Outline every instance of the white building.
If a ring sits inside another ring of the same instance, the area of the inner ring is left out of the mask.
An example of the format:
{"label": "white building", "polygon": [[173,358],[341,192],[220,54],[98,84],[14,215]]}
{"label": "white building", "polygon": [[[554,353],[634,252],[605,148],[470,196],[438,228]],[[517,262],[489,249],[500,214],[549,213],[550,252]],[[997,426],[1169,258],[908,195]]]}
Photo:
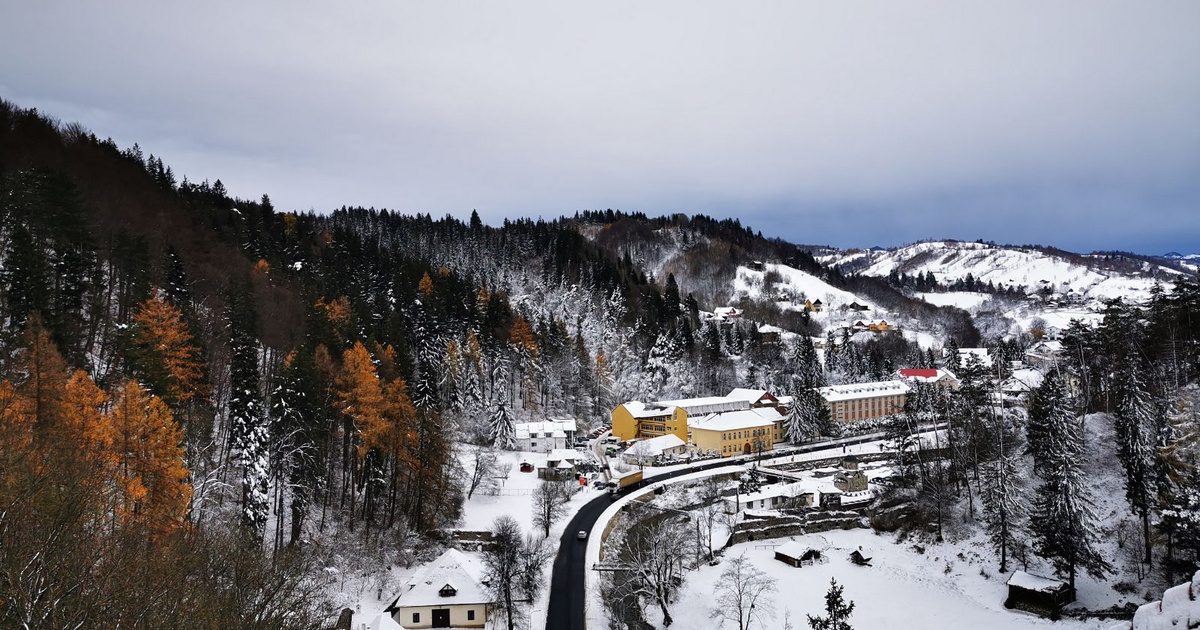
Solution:
{"label": "white building", "polygon": [[444,627],[467,628],[484,628],[493,599],[481,582],[482,566],[480,562],[455,549],[449,549],[435,560],[418,571],[404,586],[401,593],[386,610],[396,622],[407,629]]}
{"label": "white building", "polygon": [[818,507],[823,504],[822,495],[840,495],[844,492],[836,487],[831,479],[808,478],[801,481],[768,485],[763,487],[757,492],[734,495],[723,500],[726,513],[733,513],[755,509],[772,509],[810,507]]}
{"label": "white building", "polygon": [[571,448],[574,442],[576,433],[576,421],[572,419],[535,422],[519,423],[514,424],[515,434],[515,448],[522,451],[539,452],[547,453],[555,449]]}
{"label": "white building", "polygon": [[687,444],[675,434],[666,434],[659,436],[638,441],[623,453],[621,457],[627,463],[634,465],[650,465],[660,456],[683,455],[687,450]]}
{"label": "white building", "polygon": [[727,396],[727,398],[737,400],[743,400],[747,403],[749,407],[774,407],[779,405],[779,399],[767,390],[743,388],[734,388]]}

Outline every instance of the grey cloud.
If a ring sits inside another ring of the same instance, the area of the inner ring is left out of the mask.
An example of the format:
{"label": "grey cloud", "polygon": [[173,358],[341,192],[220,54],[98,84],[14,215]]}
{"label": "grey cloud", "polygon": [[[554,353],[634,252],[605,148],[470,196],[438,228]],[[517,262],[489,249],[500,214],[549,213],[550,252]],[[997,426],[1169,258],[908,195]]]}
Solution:
{"label": "grey cloud", "polygon": [[220,177],[237,195],[271,194],[278,207],[325,210],[347,203],[464,215],[478,207],[486,219],[611,207],[651,212],[692,211],[745,218],[769,233],[804,242],[867,245],[943,236],[1019,242],[1044,241],[1071,248],[1200,249],[1200,7],[1196,2],[904,2],[345,3],[222,3],[203,5],[117,1],[104,3],[7,3],[0,21],[0,95],[88,125],[126,145],[136,140],[194,179]]}

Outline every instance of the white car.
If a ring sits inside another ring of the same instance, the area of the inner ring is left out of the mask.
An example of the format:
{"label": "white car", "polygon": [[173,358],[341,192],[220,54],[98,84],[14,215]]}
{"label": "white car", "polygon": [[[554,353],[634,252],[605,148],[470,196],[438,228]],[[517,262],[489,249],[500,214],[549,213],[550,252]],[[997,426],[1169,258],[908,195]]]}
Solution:
{"label": "white car", "polygon": [[588,533],[586,530],[579,530],[577,534],[577,538],[580,540],[584,540],[587,539]]}

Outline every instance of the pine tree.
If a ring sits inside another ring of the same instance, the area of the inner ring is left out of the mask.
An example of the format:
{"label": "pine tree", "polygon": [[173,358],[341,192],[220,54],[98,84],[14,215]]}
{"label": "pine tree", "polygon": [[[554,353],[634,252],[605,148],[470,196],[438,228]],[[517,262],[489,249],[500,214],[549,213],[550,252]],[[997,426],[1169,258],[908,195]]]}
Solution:
{"label": "pine tree", "polygon": [[1058,573],[1069,575],[1070,585],[1074,588],[1077,570],[1081,568],[1097,578],[1103,577],[1109,566],[1096,550],[1097,534],[1093,503],[1082,467],[1085,448],[1080,419],[1075,416],[1069,397],[1057,372],[1052,371],[1035,392],[1029,420],[1029,449],[1034,456],[1034,472],[1042,481],[1036,492],[1031,515],[1031,525],[1038,554],[1052,561]]}
{"label": "pine tree", "polygon": [[1019,463],[1011,446],[1006,447],[1005,431],[998,430],[998,456],[982,466],[981,500],[983,517],[990,540],[999,557],[999,572],[1007,572],[1009,555],[1017,532],[1021,530],[1020,523],[1028,507],[1021,493]]}
{"label": "pine tree", "polygon": [[178,309],[185,312],[192,308],[192,298],[191,283],[182,260],[174,246],[168,246],[165,255],[167,268],[166,273],[165,291],[166,299]]}
{"label": "pine tree", "polygon": [[269,454],[270,438],[260,392],[260,376],[258,366],[257,315],[249,280],[234,281],[229,290],[226,316],[229,333],[230,355],[230,383],[229,416],[231,449],[241,473],[241,522],[246,529],[261,536],[264,530],[268,514]]}
{"label": "pine tree", "polygon": [[514,420],[509,404],[507,365],[506,361],[499,359],[493,372],[493,379],[495,383],[493,395],[492,410],[490,417],[490,434],[493,444],[499,448],[510,449],[515,445],[515,431]]}
{"label": "pine tree", "polygon": [[1155,467],[1156,461],[1154,446],[1157,410],[1146,387],[1144,373],[1146,366],[1136,362],[1131,364],[1125,378],[1115,416],[1115,430],[1118,443],[1118,457],[1125,472],[1126,497],[1132,509],[1142,522],[1144,554],[1144,561],[1148,566],[1152,560],[1152,538],[1150,515],[1156,499]]}
{"label": "pine tree", "polygon": [[831,579],[831,586],[825,597],[825,607],[826,615],[823,617],[808,615],[808,622],[811,630],[854,630],[848,621],[854,610],[856,604],[852,601],[846,601],[843,596],[844,587],[838,585],[835,579]]}

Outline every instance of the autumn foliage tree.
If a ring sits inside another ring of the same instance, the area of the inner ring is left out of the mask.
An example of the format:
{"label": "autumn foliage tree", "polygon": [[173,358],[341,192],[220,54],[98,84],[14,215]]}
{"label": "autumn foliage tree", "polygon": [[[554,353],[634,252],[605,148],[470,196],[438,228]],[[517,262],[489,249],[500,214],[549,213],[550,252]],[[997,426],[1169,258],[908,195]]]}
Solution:
{"label": "autumn foliage tree", "polygon": [[135,372],[148,389],[176,410],[194,398],[206,396],[207,392],[204,365],[200,357],[200,351],[180,311],[177,307],[155,295],[144,301],[134,315],[134,328],[130,343]]}
{"label": "autumn foliage tree", "polygon": [[355,488],[361,471],[360,460],[365,451],[363,437],[364,432],[374,438],[388,433],[383,413],[384,407],[383,389],[370,353],[362,342],[357,342],[343,352],[342,368],[336,379],[334,405],[343,418],[342,442],[343,473],[342,500],[343,507],[349,499],[350,525],[353,529],[356,497]]}
{"label": "autumn foliage tree", "polygon": [[148,392],[135,380],[125,382],[106,417],[112,425],[117,488],[120,498],[117,515],[123,522],[141,524],[150,532],[160,535],[171,532],[184,522],[192,491],[184,461],[181,429],[164,401]]}

